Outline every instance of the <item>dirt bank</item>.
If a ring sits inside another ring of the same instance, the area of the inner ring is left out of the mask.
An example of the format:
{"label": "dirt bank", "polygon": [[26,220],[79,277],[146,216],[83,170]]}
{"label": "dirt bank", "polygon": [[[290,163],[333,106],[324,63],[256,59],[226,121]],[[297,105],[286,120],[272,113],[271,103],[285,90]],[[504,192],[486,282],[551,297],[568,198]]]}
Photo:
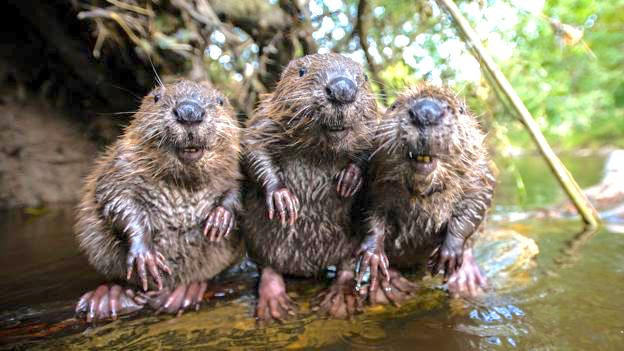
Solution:
{"label": "dirt bank", "polygon": [[77,201],[82,178],[89,168],[97,152],[97,147],[77,125],[62,112],[37,99],[21,101],[0,101],[0,208],[19,207],[34,207],[43,206],[48,203],[71,202]]}

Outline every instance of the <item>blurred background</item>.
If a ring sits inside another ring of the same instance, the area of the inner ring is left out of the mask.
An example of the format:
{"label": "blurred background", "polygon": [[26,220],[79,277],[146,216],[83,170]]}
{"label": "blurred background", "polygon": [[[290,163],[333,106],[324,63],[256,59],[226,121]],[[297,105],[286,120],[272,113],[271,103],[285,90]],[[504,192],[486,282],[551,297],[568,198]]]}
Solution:
{"label": "blurred background", "polygon": [[[311,53],[333,51],[343,53],[367,67],[382,105],[387,105],[403,87],[423,80],[447,84],[463,95],[490,134],[490,144],[500,168],[508,173],[518,190],[513,200],[527,202],[526,178],[514,163],[514,156],[534,151],[530,138],[458,34],[451,19],[432,1],[366,0],[257,0],[235,1],[195,0],[62,0],[50,2],[8,0],[2,4],[0,67],[2,117],[0,132],[0,207],[38,207],[47,203],[75,201],[80,179],[101,147],[111,142],[130,118],[141,97],[155,85],[155,70],[167,81],[180,77],[209,80],[228,95],[243,121],[254,110],[260,94],[271,91],[282,69],[292,58]],[[553,147],[565,156],[569,152],[621,147],[624,143],[624,21],[624,1],[560,0],[483,0],[457,2],[540,125]]]}

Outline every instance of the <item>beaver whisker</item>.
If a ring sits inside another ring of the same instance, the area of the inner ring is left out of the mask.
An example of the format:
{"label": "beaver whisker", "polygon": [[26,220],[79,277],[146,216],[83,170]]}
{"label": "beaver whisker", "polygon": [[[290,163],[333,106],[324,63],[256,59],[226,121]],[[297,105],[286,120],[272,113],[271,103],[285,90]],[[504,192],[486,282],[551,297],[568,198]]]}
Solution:
{"label": "beaver whisker", "polygon": [[303,101],[309,100],[311,98],[308,96],[300,96],[300,97],[284,99],[280,99],[276,101],[275,102],[275,103],[283,105],[286,103],[289,103]]}
{"label": "beaver whisker", "polygon": [[305,107],[300,109],[296,112],[293,115],[288,121],[287,124],[288,125],[292,124],[293,121],[300,117],[302,117],[307,116],[310,108],[309,106],[305,106]]}
{"label": "beaver whisker", "polygon": [[396,142],[392,144],[388,152],[391,154],[395,154],[398,148],[400,147],[404,147],[404,145],[402,145],[398,142]]}
{"label": "beaver whisker", "polygon": [[[395,144],[399,144],[395,138],[390,138],[390,134],[388,134],[388,138],[378,146],[376,150],[371,154],[370,158],[371,158],[380,151],[384,149],[385,149],[390,153],[391,153],[393,148],[391,147]],[[395,131],[390,131],[393,132]]]}
{"label": "beaver whisker", "polygon": [[106,114],[115,115],[126,115],[131,114],[129,115],[139,114],[140,112],[139,110],[135,110],[135,111],[116,112],[108,113]]}
{"label": "beaver whisker", "polygon": [[216,124],[215,122],[216,130],[219,131],[224,131],[231,132],[235,131],[238,132],[242,131],[242,128],[233,125],[228,123],[223,123],[217,122]]}
{"label": "beaver whisker", "polygon": [[380,126],[377,131],[374,137],[375,139],[379,139],[396,133],[396,125],[387,125],[383,126]]}

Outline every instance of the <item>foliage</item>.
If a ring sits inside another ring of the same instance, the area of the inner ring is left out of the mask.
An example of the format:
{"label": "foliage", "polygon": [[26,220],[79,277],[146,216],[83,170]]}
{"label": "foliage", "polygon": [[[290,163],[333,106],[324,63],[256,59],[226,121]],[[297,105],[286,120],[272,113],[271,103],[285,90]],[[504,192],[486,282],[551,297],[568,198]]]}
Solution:
{"label": "foliage", "polygon": [[[482,73],[477,62],[456,32],[451,21],[434,1],[384,0],[302,0],[292,1],[279,0],[222,1],[200,0],[141,0],[93,0],[83,5],[81,17],[94,23],[97,40],[95,54],[111,46],[133,47],[146,58],[151,56],[161,72],[174,75],[185,74],[194,78],[203,75],[232,96],[243,114],[251,113],[259,94],[269,90],[281,68],[290,58],[312,52],[339,51],[369,66],[378,92],[387,94],[389,100],[404,86],[424,80],[451,85],[464,96],[490,129],[497,145],[508,152],[531,145],[528,136]],[[519,0],[457,1],[516,89],[540,124],[550,142],[560,148],[612,144],[624,146],[624,67],[624,22],[620,19],[624,9],[624,0],[608,1],[586,0],[523,1]],[[573,32],[584,34],[581,40],[569,40],[559,28],[566,25],[576,26]],[[369,47],[366,56],[362,47]]]}

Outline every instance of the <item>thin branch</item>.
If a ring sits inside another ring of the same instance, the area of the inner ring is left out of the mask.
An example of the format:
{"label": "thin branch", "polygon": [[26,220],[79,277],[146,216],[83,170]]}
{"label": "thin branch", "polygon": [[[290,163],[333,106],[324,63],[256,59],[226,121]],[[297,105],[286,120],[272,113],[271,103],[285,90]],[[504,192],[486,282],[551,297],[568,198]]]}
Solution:
{"label": "thin branch", "polygon": [[483,46],[477,34],[452,0],[436,0],[441,8],[445,9],[451,15],[467,42],[473,49],[483,68],[489,72],[498,86],[507,98],[523,123],[527,128],[536,145],[557,179],[573,203],[588,227],[595,228],[599,226],[600,220],[599,215],[580,188],[572,176],[551,148],[531,114],[488,52]]}
{"label": "thin branch", "polygon": [[370,10],[370,6],[366,0],[360,0],[358,7],[357,20],[355,30],[358,34],[360,46],[364,52],[373,80],[379,85],[382,102],[382,105],[387,106],[387,95],[384,83],[379,74],[379,70],[372,56],[369,52],[369,47],[367,34],[371,24]]}

